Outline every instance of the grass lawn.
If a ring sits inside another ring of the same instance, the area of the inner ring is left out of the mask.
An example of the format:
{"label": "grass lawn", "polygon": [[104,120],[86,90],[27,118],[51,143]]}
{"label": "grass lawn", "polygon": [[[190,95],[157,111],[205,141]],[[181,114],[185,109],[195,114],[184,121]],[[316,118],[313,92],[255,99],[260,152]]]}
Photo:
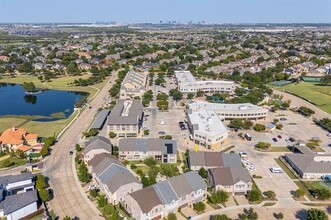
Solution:
{"label": "grass lawn", "polygon": [[26,124],[21,127],[32,133],[36,133],[41,137],[47,137],[55,135],[53,134],[57,135],[69,124],[78,113],[77,111],[70,116],[66,119],[62,119],[54,121],[48,122],[44,122],[30,121]]}
{"label": "grass lawn", "polygon": [[297,176],[282,162],[284,161],[282,161],[278,158],[275,159],[275,160],[277,163],[283,170],[291,179],[297,179]]}
{"label": "grass lawn", "polygon": [[0,132],[4,131],[5,129],[15,127],[22,123],[22,122],[26,120],[24,119],[18,118],[4,117],[0,117]]}
{"label": "grass lawn", "polygon": [[254,148],[256,151],[267,152],[292,152],[290,148],[288,147],[269,147],[268,150],[265,150],[254,147]]}
{"label": "grass lawn", "polygon": [[287,91],[306,99],[313,103],[318,107],[323,110],[331,114],[331,86],[319,86],[314,84],[314,83],[301,82],[297,84],[291,84],[281,87],[275,87],[275,89],[282,91]]}
{"label": "grass lawn", "polygon": [[6,164],[6,161],[10,160],[10,162],[15,163],[15,166],[19,166],[23,165],[27,163],[27,159],[11,158],[11,157],[4,160],[0,161],[0,168],[6,168],[4,165],[5,162]]}

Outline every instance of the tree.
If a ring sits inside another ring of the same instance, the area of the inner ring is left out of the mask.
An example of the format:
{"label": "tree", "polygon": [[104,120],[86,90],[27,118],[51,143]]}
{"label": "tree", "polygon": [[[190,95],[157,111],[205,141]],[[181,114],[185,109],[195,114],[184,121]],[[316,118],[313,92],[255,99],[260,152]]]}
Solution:
{"label": "tree", "polygon": [[230,220],[232,219],[227,216],[228,215],[223,214],[221,215],[214,215],[209,219],[214,220]]}
{"label": "tree", "polygon": [[32,82],[24,82],[22,85],[23,89],[28,92],[34,92],[36,91],[36,87],[34,83]]}
{"label": "tree", "polygon": [[38,192],[39,196],[43,202],[45,202],[49,200],[50,196],[49,191],[46,189],[39,189]]}
{"label": "tree", "polygon": [[151,166],[158,164],[157,163],[157,161],[151,156],[144,159],[144,164],[145,164],[150,167]]}
{"label": "tree", "polygon": [[91,175],[90,175],[86,166],[84,162],[80,164],[78,171],[78,177],[80,181],[86,183],[90,181],[91,177]]}
{"label": "tree", "polygon": [[167,217],[167,220],[177,220],[177,218],[175,214],[173,213],[169,213]]}
{"label": "tree", "polygon": [[204,203],[202,202],[198,202],[193,205],[195,210],[200,213],[201,212],[203,212],[204,211],[206,207]]}
{"label": "tree", "polygon": [[36,187],[38,190],[43,189],[45,189],[47,186],[46,179],[44,175],[37,175],[36,180]]}
{"label": "tree", "polygon": [[160,167],[160,174],[167,177],[172,177],[178,175],[179,173],[178,167],[173,164],[161,164]]}
{"label": "tree", "polygon": [[68,216],[66,216],[62,219],[65,220],[72,220],[72,218]]}
{"label": "tree", "polygon": [[277,194],[273,191],[269,190],[265,192],[265,193],[269,199],[275,199],[276,195]]}
{"label": "tree", "polygon": [[213,193],[212,192],[210,196],[208,196],[208,201],[212,204],[219,204],[227,202],[229,197],[228,193],[222,190],[219,190],[217,191]]}
{"label": "tree", "polygon": [[254,212],[253,208],[248,209],[250,210],[245,209],[244,212],[245,213],[239,214],[238,215],[239,219],[242,220],[257,220],[258,218],[258,214],[255,212]]}
{"label": "tree", "polygon": [[271,144],[269,143],[263,142],[259,142],[254,146],[259,149],[268,150],[271,146]]}
{"label": "tree", "polygon": [[49,153],[49,149],[50,147],[49,146],[44,144],[40,152],[40,155],[43,157],[47,156]]}
{"label": "tree", "polygon": [[298,110],[298,112],[306,116],[312,116],[310,115],[315,114],[315,111],[307,107],[301,106]]}
{"label": "tree", "polygon": [[112,139],[116,137],[116,133],[112,132],[109,132],[109,137]]}
{"label": "tree", "polygon": [[108,204],[106,205],[105,205],[103,209],[103,213],[106,215],[110,215],[114,213],[115,211],[115,209],[113,205],[112,204]]}
{"label": "tree", "polygon": [[89,191],[89,195],[94,198],[98,196],[98,191],[95,189],[93,189]]}
{"label": "tree", "polygon": [[308,212],[307,219],[310,220],[327,220],[328,218],[327,213],[324,211],[319,209],[313,208],[309,209]]}
{"label": "tree", "polygon": [[105,196],[106,195],[99,195],[97,202],[98,203],[98,207],[101,208],[102,208],[107,205],[107,200]]}
{"label": "tree", "polygon": [[299,198],[303,197],[305,195],[305,191],[301,189],[297,189],[295,192],[295,196]]}
{"label": "tree", "polygon": [[283,219],[284,217],[283,213],[281,212],[277,213],[274,213],[275,218],[279,220]]}
{"label": "tree", "polygon": [[318,198],[318,199],[322,200],[326,200],[330,198],[331,196],[331,192],[327,189],[321,188],[323,189],[315,189],[314,192],[316,194]]}
{"label": "tree", "polygon": [[261,200],[261,194],[259,190],[253,189],[247,193],[247,197],[250,202],[256,202]]}
{"label": "tree", "polygon": [[255,124],[254,129],[254,130],[259,131],[264,131],[266,128],[266,126],[261,124]]}
{"label": "tree", "polygon": [[187,95],[187,99],[193,99],[194,97],[194,93],[188,93]]}
{"label": "tree", "polygon": [[75,150],[78,152],[82,151],[82,147],[78,144],[75,145]]}
{"label": "tree", "polygon": [[207,172],[205,168],[201,167],[198,172],[198,173],[202,178],[206,179],[207,177]]}
{"label": "tree", "polygon": [[253,122],[249,120],[244,120],[243,124],[243,128],[247,130],[251,128],[253,126]]}
{"label": "tree", "polygon": [[183,97],[182,91],[181,93],[179,90],[175,89],[171,89],[169,92],[170,96],[172,96],[175,101],[178,101],[182,99]]}
{"label": "tree", "polygon": [[320,81],[321,83],[322,84],[326,86],[326,85],[331,84],[331,75],[329,74],[324,76],[323,76]]}

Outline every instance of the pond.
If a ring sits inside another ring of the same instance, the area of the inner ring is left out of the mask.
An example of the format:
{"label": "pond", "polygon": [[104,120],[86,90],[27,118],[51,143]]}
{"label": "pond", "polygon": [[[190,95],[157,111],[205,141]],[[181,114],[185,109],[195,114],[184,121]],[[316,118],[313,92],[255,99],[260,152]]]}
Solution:
{"label": "pond", "polygon": [[80,100],[83,96],[87,96],[89,93],[55,90],[49,90],[41,91],[37,93],[33,94],[26,94],[21,85],[17,84],[0,83],[0,99],[1,103],[0,112],[0,116],[23,116],[28,118],[34,121],[53,121],[66,118],[70,116],[73,112],[75,103]]}

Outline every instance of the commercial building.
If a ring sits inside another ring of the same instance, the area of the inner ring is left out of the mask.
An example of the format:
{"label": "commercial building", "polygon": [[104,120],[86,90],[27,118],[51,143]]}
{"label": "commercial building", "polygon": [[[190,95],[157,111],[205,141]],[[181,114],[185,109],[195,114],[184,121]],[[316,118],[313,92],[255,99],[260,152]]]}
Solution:
{"label": "commercial building", "polygon": [[137,137],[143,120],[143,107],[140,100],[118,100],[117,104],[113,108],[108,118],[107,127],[108,133],[113,132],[119,137]]}
{"label": "commercial building", "polygon": [[163,163],[177,163],[177,145],[176,141],[172,140],[167,140],[156,138],[138,138],[140,139],[134,138],[127,138],[119,140],[119,160],[126,160],[130,161],[135,160],[143,160],[148,157],[152,157],[157,160]]}
{"label": "commercial building", "polygon": [[224,167],[222,168],[212,168],[208,170],[208,178],[209,186],[211,186],[215,191],[220,190],[230,193],[233,195],[238,195],[245,194],[252,189],[252,179],[248,171],[248,170],[243,167]]}
{"label": "commercial building", "polygon": [[196,144],[203,146],[209,149],[214,149],[220,147],[228,137],[229,133],[228,129],[224,126],[222,121],[228,119],[232,119],[236,118],[243,119],[261,119],[266,117],[268,110],[258,106],[246,103],[247,104],[222,104],[202,102],[192,102],[188,104],[188,108],[187,112],[189,128],[192,135],[192,138]]}
{"label": "commercial building", "polygon": [[183,208],[203,200],[205,197],[207,190],[207,186],[203,179],[194,170],[183,174],[179,176],[173,177],[148,187],[129,194],[125,198],[125,208],[130,215],[135,219],[138,220],[161,219],[167,217],[169,213],[173,213],[177,212],[178,208]]}
{"label": "commercial building", "polygon": [[238,154],[232,153],[213,152],[199,151],[198,152],[194,151],[190,151],[188,157],[188,165],[190,169],[190,170],[194,170],[198,171],[201,168],[208,169],[213,168],[234,167],[242,167],[242,165],[240,157]]}
{"label": "commercial building", "polygon": [[139,96],[137,97],[141,97],[144,94],[146,90],[147,74],[148,73],[142,72],[136,72],[132,70],[126,74],[126,76],[123,81],[120,90],[120,97],[123,98],[129,98],[127,97],[133,98]]}
{"label": "commercial building", "polygon": [[199,102],[192,102],[188,104],[188,108],[191,109],[195,110],[204,109],[215,112],[222,120],[237,119],[265,119],[268,113],[268,109],[255,105],[249,103],[235,104],[210,103],[206,102],[201,102],[197,101]]}
{"label": "commercial building", "polygon": [[199,91],[210,92],[212,93],[217,92],[229,92],[229,93],[233,92],[235,88],[234,86],[234,82],[232,81],[211,81],[213,80],[203,81],[197,80],[192,74],[190,71],[175,71],[176,80],[180,91],[184,93],[190,93],[190,92],[194,93]]}
{"label": "commercial building", "polygon": [[321,179],[321,178],[326,176],[331,175],[331,154],[317,154],[309,149],[308,147],[300,145],[296,145],[296,148],[301,152],[297,154],[285,154],[284,158],[287,163],[298,173],[301,178],[306,179]]}

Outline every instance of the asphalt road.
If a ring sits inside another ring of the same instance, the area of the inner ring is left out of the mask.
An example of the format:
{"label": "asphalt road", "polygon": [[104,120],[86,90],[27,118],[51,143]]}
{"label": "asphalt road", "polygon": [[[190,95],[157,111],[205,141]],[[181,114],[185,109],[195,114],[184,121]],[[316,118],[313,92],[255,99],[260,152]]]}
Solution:
{"label": "asphalt road", "polygon": [[90,104],[93,108],[89,109],[85,109],[72,125],[67,130],[52,149],[51,155],[50,155],[45,164],[45,168],[44,175],[48,177],[50,185],[54,192],[54,197],[50,203],[51,207],[60,218],[61,219],[66,216],[70,216],[71,218],[88,219],[102,219],[101,214],[92,202],[88,199],[79,182],[75,173],[74,160],[73,156],[69,155],[69,151],[74,149],[74,146],[78,141],[81,136],[83,131],[87,130],[89,126],[92,122],[97,110],[109,95],[108,91],[118,75],[113,73],[109,81],[99,93],[95,97]]}

